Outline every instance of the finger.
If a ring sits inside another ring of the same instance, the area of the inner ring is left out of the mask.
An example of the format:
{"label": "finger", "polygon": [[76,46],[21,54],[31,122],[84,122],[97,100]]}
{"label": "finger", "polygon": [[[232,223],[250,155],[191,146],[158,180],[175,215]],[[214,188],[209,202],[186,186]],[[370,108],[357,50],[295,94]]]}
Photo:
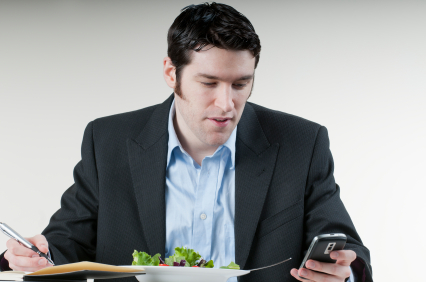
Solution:
{"label": "finger", "polygon": [[26,267],[16,266],[10,263],[9,262],[9,266],[13,271],[17,271],[32,272],[36,271],[39,269],[28,268]]}
{"label": "finger", "polygon": [[9,266],[12,270],[17,271],[33,272],[47,267],[51,267],[53,265],[48,264],[45,266],[44,267],[42,266],[36,268],[26,267],[16,266],[12,264],[9,263]]}
{"label": "finger", "polygon": [[302,269],[299,269],[298,274],[300,276],[308,279],[314,281],[321,282],[325,281],[330,282],[338,282],[342,281],[342,278],[328,274],[321,273],[310,270],[304,268],[300,268]]}
{"label": "finger", "polygon": [[[9,251],[11,250],[7,250],[4,255],[4,257],[10,264],[10,262],[14,262],[16,257],[26,258],[30,258],[29,257],[21,256],[16,256]],[[29,256],[33,258],[39,257],[39,255],[33,252],[33,255]]]}
{"label": "finger", "polygon": [[341,278],[345,278],[349,277],[351,272],[349,266],[345,266],[334,263],[328,263],[320,262],[312,260],[308,260],[306,263],[306,267],[309,269],[336,276]]}
{"label": "finger", "polygon": [[35,237],[27,238],[28,242],[29,241],[38,248],[41,252],[46,253],[49,251],[48,247],[48,243],[44,235],[38,234],[40,235],[33,236]]}
{"label": "finger", "polygon": [[306,282],[310,282],[312,280],[306,279],[302,279],[298,274],[298,270],[294,268],[290,271],[290,274],[295,278],[300,281]]}
{"label": "finger", "polygon": [[23,270],[20,269],[28,269],[31,271],[35,271],[36,269],[40,269],[45,267],[49,264],[45,258],[42,258],[37,255],[38,256],[31,257],[15,256],[11,256],[7,258],[9,265],[13,265],[14,266],[18,269],[19,268],[22,272]]}
{"label": "finger", "polygon": [[330,253],[330,257],[333,259],[335,259],[337,264],[342,265],[349,266],[356,258],[357,257],[355,252],[351,250],[341,250],[339,251],[334,251]]}
{"label": "finger", "polygon": [[36,254],[35,252],[19,244],[17,241],[13,239],[9,239],[6,243],[6,245],[8,250],[12,255],[21,256],[31,257],[31,256]]}

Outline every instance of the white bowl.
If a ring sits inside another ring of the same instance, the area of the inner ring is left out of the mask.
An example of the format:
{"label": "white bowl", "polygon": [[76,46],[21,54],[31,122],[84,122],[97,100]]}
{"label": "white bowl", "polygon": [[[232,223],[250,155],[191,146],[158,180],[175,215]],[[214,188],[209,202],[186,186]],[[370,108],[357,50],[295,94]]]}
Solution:
{"label": "white bowl", "polygon": [[137,269],[144,268],[147,274],[136,276],[137,280],[141,282],[212,282],[226,282],[230,277],[246,275],[251,272],[248,270],[237,270],[227,269],[209,268],[187,267],[159,266],[126,266],[124,267],[139,268]]}

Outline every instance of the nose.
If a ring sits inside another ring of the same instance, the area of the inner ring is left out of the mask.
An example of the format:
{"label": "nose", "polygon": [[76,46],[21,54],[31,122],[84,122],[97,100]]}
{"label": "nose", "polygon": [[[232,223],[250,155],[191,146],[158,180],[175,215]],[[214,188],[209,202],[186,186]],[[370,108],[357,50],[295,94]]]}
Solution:
{"label": "nose", "polygon": [[231,86],[229,87],[224,85],[224,87],[218,91],[215,101],[215,106],[219,107],[224,112],[231,112],[234,107],[234,103],[232,99],[232,91]]}

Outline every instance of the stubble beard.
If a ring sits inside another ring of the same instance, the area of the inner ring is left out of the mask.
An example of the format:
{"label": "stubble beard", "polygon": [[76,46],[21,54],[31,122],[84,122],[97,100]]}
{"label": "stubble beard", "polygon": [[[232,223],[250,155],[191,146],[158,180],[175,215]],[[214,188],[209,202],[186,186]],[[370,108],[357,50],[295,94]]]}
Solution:
{"label": "stubble beard", "polygon": [[[229,138],[232,133],[232,131],[224,137],[215,137],[212,135],[216,135],[216,132],[211,132],[210,134],[206,131],[204,126],[201,123],[198,125],[192,121],[197,121],[197,117],[187,115],[187,112],[193,112],[191,111],[185,111],[179,110],[182,117],[184,121],[188,127],[198,140],[199,140],[203,143],[209,146],[216,147],[224,144]],[[181,90],[179,82],[174,89],[175,94],[179,96],[182,101],[182,103],[186,103],[190,108],[189,103],[184,94]],[[207,123],[209,122],[211,121],[207,121]]]}

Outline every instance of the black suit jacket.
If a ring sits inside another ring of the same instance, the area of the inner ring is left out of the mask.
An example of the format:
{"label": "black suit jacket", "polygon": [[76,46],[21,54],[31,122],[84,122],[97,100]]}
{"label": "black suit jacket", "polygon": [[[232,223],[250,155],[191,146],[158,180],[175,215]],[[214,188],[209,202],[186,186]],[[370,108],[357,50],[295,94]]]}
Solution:
{"label": "black suit jacket", "polygon": [[[349,237],[345,248],[355,251],[362,266],[358,275],[366,277],[366,281],[372,281],[369,251],[363,245],[339,196],[339,186],[335,184],[333,173],[333,162],[326,128],[301,118],[262,107],[251,103],[247,103],[238,126],[236,146],[235,197],[235,246],[236,262],[244,270],[268,265],[292,257],[291,261],[278,266],[240,277],[240,282],[259,281],[296,281],[289,273],[291,268],[298,268],[309,245],[314,236],[325,233],[343,232]],[[89,123],[85,131],[82,146],[82,159],[76,166],[74,172],[75,183],[62,196],[60,209],[53,215],[49,224],[43,233],[47,238],[54,261],[58,264],[87,260],[116,265],[131,264],[133,250],[144,251],[152,255],[158,253],[165,254],[166,227],[165,214],[165,188],[166,158],[168,147],[168,116],[173,96],[170,96],[164,103],[132,112],[97,119]],[[134,282],[135,278],[124,278]]]}

